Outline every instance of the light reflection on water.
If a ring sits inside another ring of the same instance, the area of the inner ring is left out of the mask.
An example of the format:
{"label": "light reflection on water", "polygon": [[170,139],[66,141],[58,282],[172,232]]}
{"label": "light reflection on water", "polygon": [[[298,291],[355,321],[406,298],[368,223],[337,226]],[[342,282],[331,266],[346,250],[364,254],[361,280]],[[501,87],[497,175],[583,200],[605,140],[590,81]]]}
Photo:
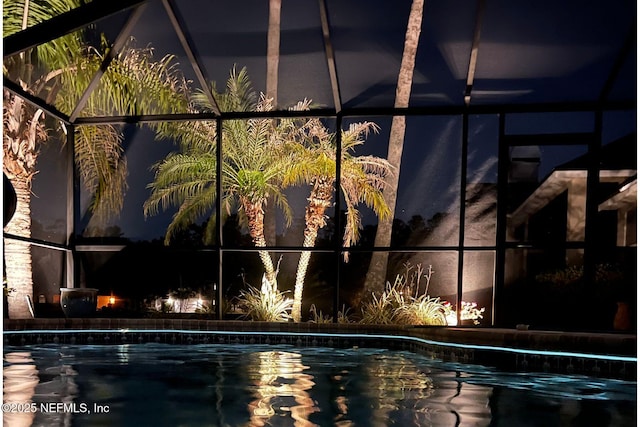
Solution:
{"label": "light reflection on water", "polygon": [[319,426],[500,426],[537,425],[613,426],[636,425],[636,383],[574,376],[510,374],[479,366],[441,363],[411,353],[368,349],[344,350],[282,346],[254,346],[137,344],[104,346],[36,346],[4,349],[4,402],[69,402],[104,405],[109,408],[109,414],[83,413],[4,413],[4,426],[96,426],[101,425],[134,426],[294,426],[298,427]]}
{"label": "light reflection on water", "polygon": [[312,389],[315,384],[312,376],[303,372],[310,367],[302,364],[302,355],[298,353],[279,351],[264,351],[249,354],[248,377],[256,399],[249,403],[248,408],[250,416],[250,426],[262,427],[269,424],[269,419],[275,416],[282,416],[289,412],[296,426],[306,427],[316,425],[309,421],[309,414],[320,411],[307,391]]}
{"label": "light reflection on water", "polygon": [[[72,366],[67,363],[68,359],[61,352],[56,359],[58,363],[51,366],[47,364],[41,364],[37,352],[19,351],[8,351],[5,348],[3,370],[3,402],[13,405],[10,409],[4,410],[2,416],[3,426],[15,427],[32,426],[70,426],[71,414],[63,411],[57,412],[41,413],[39,403],[51,403],[72,404],[78,393],[77,385],[74,380],[76,373]],[[36,405],[37,410],[33,410],[32,404]]]}
{"label": "light reflection on water", "polygon": [[[38,373],[34,362],[29,352],[12,352],[4,354],[3,381],[3,401],[19,404],[30,404],[36,387],[39,382]],[[17,412],[3,412],[3,425],[20,426],[31,426],[35,415],[29,412],[15,411]]]}

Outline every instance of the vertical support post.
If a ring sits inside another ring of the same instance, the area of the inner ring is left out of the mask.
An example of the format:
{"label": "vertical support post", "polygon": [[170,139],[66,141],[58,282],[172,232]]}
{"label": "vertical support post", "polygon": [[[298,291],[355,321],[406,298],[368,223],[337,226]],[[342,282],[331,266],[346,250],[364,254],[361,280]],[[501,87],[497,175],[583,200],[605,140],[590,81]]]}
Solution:
{"label": "vertical support post", "polygon": [[505,113],[499,113],[498,168],[497,220],[496,229],[496,260],[494,294],[492,311],[493,315],[492,324],[495,326],[504,326],[505,318],[501,311],[505,305],[504,297],[505,279],[505,274],[507,211],[508,183],[509,159],[509,147],[505,140]]}
{"label": "vertical support post", "polygon": [[336,121],[335,125],[336,129],[336,170],[335,193],[335,207],[334,214],[335,230],[334,241],[336,269],[336,275],[334,292],[333,311],[333,320],[336,324],[338,320],[340,287],[340,277],[342,266],[342,246],[341,231],[342,227],[341,222],[341,205],[340,201],[342,146],[342,122],[343,118],[342,113],[338,112],[336,116]]}
{"label": "vertical support post", "polygon": [[466,194],[468,144],[469,122],[468,111],[463,112],[462,134],[461,167],[460,186],[459,231],[458,254],[458,265],[457,286],[456,309],[457,324],[461,325],[462,298],[463,288],[463,275],[465,234]]}
{"label": "vertical support post", "polygon": [[599,184],[600,158],[602,138],[603,120],[603,111],[600,109],[595,112],[594,129],[594,136],[589,140],[588,149],[587,183],[586,186],[586,209],[584,238],[585,249],[583,267],[584,281],[587,287],[584,291],[592,296],[595,288],[595,280],[596,266],[598,258],[597,251],[597,231],[598,201],[597,197]]}
{"label": "vertical support post", "polygon": [[222,219],[222,163],[223,159],[222,152],[222,127],[223,121],[220,117],[216,117],[216,196],[216,235],[215,246],[218,257],[217,292],[216,303],[217,307],[218,319],[222,320],[224,315],[222,302],[223,300],[222,280],[223,276],[223,236],[222,232],[223,228]]}
{"label": "vertical support post", "polygon": [[65,287],[71,288],[75,287],[79,273],[78,269],[79,265],[75,261],[76,252],[75,248],[76,236],[76,218],[78,218],[79,206],[79,185],[75,165],[75,126],[71,124],[65,124],[67,132],[66,135],[66,155],[67,159],[66,182],[66,233],[65,268],[66,273],[65,282]]}

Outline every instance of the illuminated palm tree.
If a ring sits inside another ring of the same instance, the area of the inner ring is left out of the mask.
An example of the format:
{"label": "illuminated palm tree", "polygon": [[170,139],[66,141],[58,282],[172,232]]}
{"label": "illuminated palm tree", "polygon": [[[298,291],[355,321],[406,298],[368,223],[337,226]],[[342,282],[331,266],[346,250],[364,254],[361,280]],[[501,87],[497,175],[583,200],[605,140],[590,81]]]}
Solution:
{"label": "illuminated palm tree", "polygon": [[[264,228],[264,207],[269,199],[282,210],[289,222],[291,215],[287,201],[281,190],[282,175],[289,160],[276,148],[280,130],[268,117],[244,120],[224,120],[222,132],[223,155],[222,174],[222,214],[228,215],[236,205],[255,246],[261,248],[266,247]],[[171,154],[155,166],[155,179],[148,187],[153,191],[144,205],[145,215],[154,215],[171,207],[178,207],[164,237],[167,245],[175,234],[204,216],[209,216],[205,236],[205,243],[210,243],[214,235],[215,220],[217,147],[215,122],[200,122],[180,123],[164,128],[160,134],[169,137],[176,137],[180,144],[180,152]],[[223,111],[258,112],[272,110],[271,101],[264,96],[258,97],[252,87],[245,67],[238,72],[233,68],[224,93],[219,93],[213,84],[212,93],[215,101]],[[259,255],[265,269],[265,276],[273,291],[277,289],[275,268],[268,251],[260,250]],[[194,95],[194,108],[202,113],[213,109],[206,94],[201,92]]]}
{"label": "illuminated palm tree", "polygon": [[[420,36],[424,6],[424,0],[413,0],[408,21],[403,53],[398,79],[394,108],[408,108],[418,45]],[[390,133],[387,159],[394,168],[396,173],[389,181],[389,188],[384,194],[384,198],[391,212],[395,212],[400,169],[406,126],[405,116],[393,116]],[[375,292],[381,293],[384,289],[387,269],[388,252],[373,252],[365,282],[364,293],[365,297]],[[376,247],[390,247],[393,222],[393,214],[390,217],[379,222],[374,243]]]}
{"label": "illuminated palm tree", "polygon": [[[96,46],[88,43],[83,32],[75,32],[7,58],[3,64],[3,77],[16,83],[28,94],[42,98],[64,112],[72,112],[87,87],[105,61],[105,52],[112,47],[103,41]],[[130,42],[116,54],[86,104],[83,112],[90,115],[98,115],[116,112],[120,114],[150,114],[157,111],[168,112],[186,109],[187,99],[183,94],[184,80],[174,67],[173,57],[167,56],[154,62],[151,49],[138,49]],[[31,237],[31,184],[35,173],[40,146],[59,131],[66,131],[61,125],[53,131],[45,124],[45,112],[5,89],[3,95],[3,170],[15,188],[17,196],[17,205],[14,217],[4,229],[6,233],[27,238]],[[93,214],[93,223],[97,229],[122,208],[127,173],[120,130],[113,126],[81,126],[74,136],[75,164],[86,190],[94,195],[90,208]],[[13,239],[5,239],[4,251],[7,283],[15,290],[9,298],[9,317],[30,317],[26,296],[32,297],[33,285],[30,245]],[[10,35],[84,4],[82,0],[64,0],[52,2],[44,0],[10,1],[3,2],[3,37]]]}
{"label": "illuminated palm tree", "polygon": [[[305,214],[305,225],[303,247],[314,247],[320,229],[326,226],[326,210],[333,205],[336,179],[336,156],[337,148],[334,134],[329,134],[319,119],[311,119],[300,130],[302,144],[298,145],[295,161],[285,175],[284,185],[309,184],[311,189]],[[392,167],[386,160],[372,156],[354,156],[353,152],[357,146],[363,144],[369,132],[378,130],[377,125],[371,122],[352,123],[348,130],[341,132],[341,164],[340,189],[345,201],[346,221],[343,243],[344,247],[349,247],[358,241],[361,223],[358,205],[363,203],[370,208],[382,219],[388,218],[391,213],[383,197],[385,179],[391,175]],[[302,251],[297,269],[292,312],[293,320],[299,322],[301,318],[301,306],[305,277],[311,255],[311,251]],[[345,252],[345,262],[349,252]]]}

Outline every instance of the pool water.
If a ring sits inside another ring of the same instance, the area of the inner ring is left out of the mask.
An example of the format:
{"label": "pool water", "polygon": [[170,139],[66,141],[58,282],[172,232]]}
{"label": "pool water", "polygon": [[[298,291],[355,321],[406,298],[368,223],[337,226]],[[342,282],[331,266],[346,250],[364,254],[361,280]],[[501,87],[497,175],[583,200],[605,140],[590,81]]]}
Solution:
{"label": "pool water", "polygon": [[636,383],[580,376],[504,373],[482,366],[445,363],[408,352],[371,349],[298,348],[293,346],[204,344],[200,345],[133,344],[129,345],[52,345],[4,347],[4,403],[33,402],[36,412],[16,412],[17,405],[9,413],[3,405],[3,426],[220,426],[404,426],[546,426],[636,426]]}

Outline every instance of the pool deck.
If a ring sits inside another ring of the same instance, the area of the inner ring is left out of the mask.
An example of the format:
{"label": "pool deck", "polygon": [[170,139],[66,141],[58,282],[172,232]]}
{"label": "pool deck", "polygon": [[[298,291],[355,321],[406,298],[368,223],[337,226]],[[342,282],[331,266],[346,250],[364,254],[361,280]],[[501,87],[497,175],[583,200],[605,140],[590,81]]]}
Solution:
{"label": "pool deck", "polygon": [[140,343],[148,341],[182,343],[211,342],[210,337],[217,337],[215,342],[244,343],[288,343],[302,345],[354,346],[385,345],[390,342],[395,342],[392,347],[415,351],[445,360],[485,364],[519,370],[535,370],[564,373],[580,373],[637,380],[637,334],[551,331],[466,327],[429,327],[389,325],[290,323],[278,323],[230,320],[218,321],[212,320],[155,318],[136,319],[116,318],[35,318],[31,319],[4,319],[4,343],[9,345],[37,343],[85,343],[88,335],[91,343]]}

